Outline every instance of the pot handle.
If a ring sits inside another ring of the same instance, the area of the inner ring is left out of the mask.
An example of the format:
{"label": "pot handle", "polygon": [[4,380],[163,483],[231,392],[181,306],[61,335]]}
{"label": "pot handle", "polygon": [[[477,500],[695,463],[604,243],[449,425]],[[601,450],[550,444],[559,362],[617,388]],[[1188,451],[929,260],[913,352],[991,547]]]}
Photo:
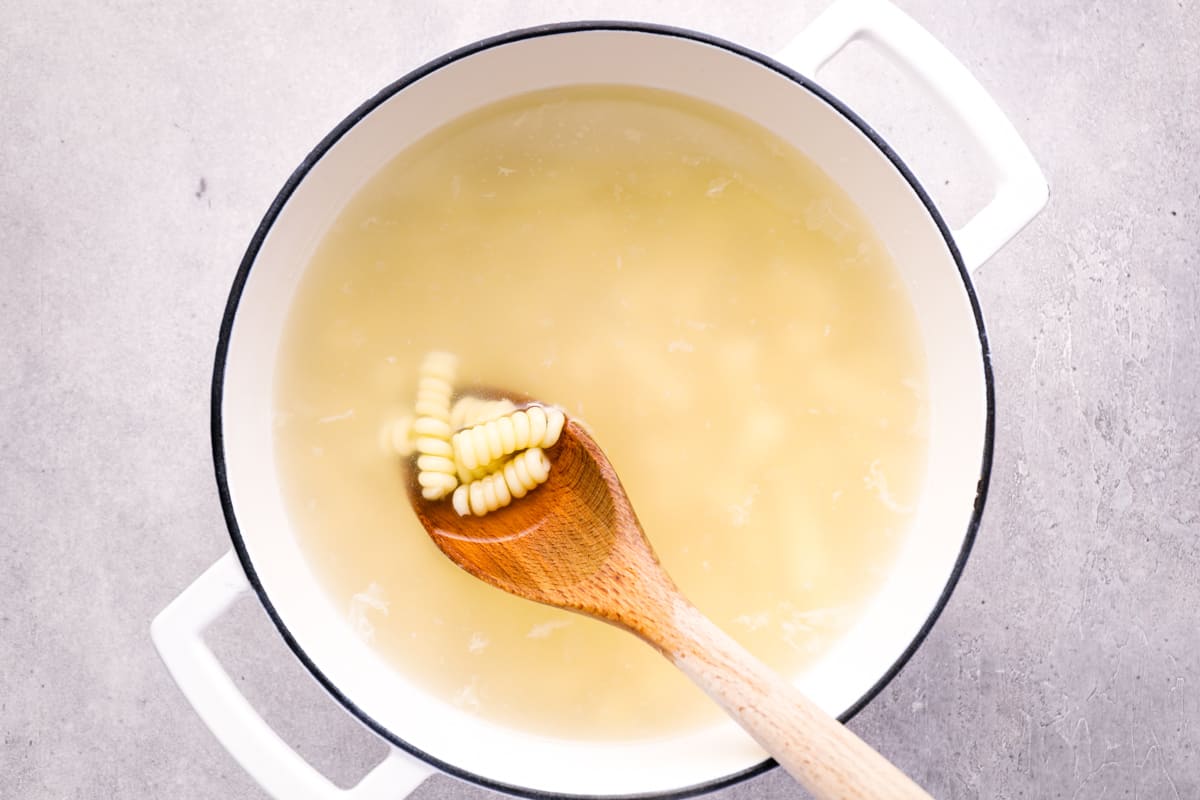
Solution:
{"label": "pot handle", "polygon": [[777,55],[778,60],[810,77],[849,43],[862,38],[875,44],[935,94],[978,142],[990,160],[996,187],[992,199],[966,224],[953,234],[965,266],[972,271],[990,258],[1043,208],[1048,198],[1048,187],[1042,172],[1019,134],[985,89],[951,53],[908,15],[884,0],[837,0]]}
{"label": "pot handle", "polygon": [[406,796],[434,772],[432,768],[393,747],[387,757],[353,787],[342,790],[312,767],[273,731],[238,690],[203,639],[203,631],[251,588],[234,550],[219,559],[156,616],[151,625],[151,637],[165,665],[191,705],[218,740],[267,793],[280,800],[391,800]]}

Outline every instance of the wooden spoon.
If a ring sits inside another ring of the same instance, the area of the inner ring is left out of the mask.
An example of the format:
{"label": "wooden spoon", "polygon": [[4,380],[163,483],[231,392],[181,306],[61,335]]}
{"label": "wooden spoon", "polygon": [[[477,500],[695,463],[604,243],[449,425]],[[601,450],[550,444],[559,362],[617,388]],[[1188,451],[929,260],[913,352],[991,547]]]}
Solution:
{"label": "wooden spoon", "polygon": [[655,647],[710,696],[818,800],[929,799],[929,795],[874,750],[728,636],[686,600],[662,568],[608,459],[583,426],[569,419],[558,444],[548,452],[553,465],[547,483],[511,505],[483,517],[460,517],[448,501],[425,501],[413,481],[410,495],[418,517],[440,550],[465,571],[509,593],[552,606],[580,612],[627,629]]}

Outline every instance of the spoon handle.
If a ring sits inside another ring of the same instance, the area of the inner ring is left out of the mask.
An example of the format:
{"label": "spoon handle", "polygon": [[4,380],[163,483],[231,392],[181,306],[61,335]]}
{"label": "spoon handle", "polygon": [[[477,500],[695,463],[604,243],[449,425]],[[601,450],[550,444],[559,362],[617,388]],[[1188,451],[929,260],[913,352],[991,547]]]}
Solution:
{"label": "spoon handle", "polygon": [[842,724],[824,712],[787,681],[752,655],[688,602],[680,597],[674,607],[673,619],[659,645],[671,660],[746,730],[765,749],[818,800],[932,800],[930,795]]}

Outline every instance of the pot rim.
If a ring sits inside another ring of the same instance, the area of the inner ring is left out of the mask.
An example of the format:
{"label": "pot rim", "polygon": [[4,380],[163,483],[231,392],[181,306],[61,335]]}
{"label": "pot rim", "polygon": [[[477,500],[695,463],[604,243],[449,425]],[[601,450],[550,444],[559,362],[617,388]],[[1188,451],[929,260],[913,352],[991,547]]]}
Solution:
{"label": "pot rim", "polygon": [[980,525],[991,476],[995,427],[994,381],[988,339],[976,293],[950,230],[926,191],[902,159],[871,126],[820,85],[767,55],[718,37],[686,28],[644,22],[597,20],[554,23],[519,29],[480,40],[451,51],[408,72],[357,107],[315,146],[288,178],[256,228],[234,278],[222,317],[214,363],[210,405],[214,471],[222,510],[237,556],[257,597],[292,652],[319,683],[347,711],[391,745],[449,775],[491,790],[534,800],[680,800],[713,792],[742,782],[778,765],[773,759],[767,759],[747,769],[713,780],[670,791],[617,795],[560,794],[498,782],[445,761],[406,742],[342,693],[300,646],[272,604],[250,558],[235,513],[227,476],[222,418],[224,375],[232,328],[246,280],[267,235],[290,198],[316,163],[356,124],[397,93],[426,76],[453,63],[492,48],[540,37],[598,31],[618,31],[687,39],[715,47],[757,63],[785,77],[818,97],[865,135],[910,186],[934,222],[954,262],[972,310],[980,343],[986,400],[986,418],[982,456],[974,506],[958,556],[940,596],[913,640],[873,686],[837,718],[845,724],[873,700],[901,671],[924,642],[949,601],[965,567]]}

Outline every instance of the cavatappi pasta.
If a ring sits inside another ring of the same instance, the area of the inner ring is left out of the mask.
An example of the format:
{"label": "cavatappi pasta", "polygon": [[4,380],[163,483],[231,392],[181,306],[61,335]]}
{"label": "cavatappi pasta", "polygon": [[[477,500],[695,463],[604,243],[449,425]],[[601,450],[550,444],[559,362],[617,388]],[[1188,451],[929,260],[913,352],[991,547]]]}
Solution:
{"label": "cavatappi pasta", "polygon": [[453,383],[457,370],[457,358],[449,353],[433,352],[426,356],[420,368],[415,409],[416,417],[412,427],[415,449],[418,454],[418,482],[426,499],[437,500],[449,495],[458,485],[457,471],[452,457],[450,418]]}
{"label": "cavatappi pasta", "polygon": [[450,353],[434,352],[426,356],[419,371],[415,418],[406,416],[389,423],[384,434],[397,454],[407,458],[416,453],[417,480],[425,500],[440,500],[453,493],[453,506],[459,514],[481,516],[509,505],[513,498],[519,498],[546,481],[551,464],[544,451],[558,442],[566,419],[561,409],[533,404],[519,410],[511,400],[461,396],[452,404],[458,359]]}
{"label": "cavatappi pasta", "polygon": [[474,515],[481,516],[506,506],[515,498],[521,498],[547,480],[550,468],[550,462],[541,447],[532,447],[505,460],[503,466],[491,472],[484,477],[459,486],[453,493],[452,500],[455,509],[460,516]]}
{"label": "cavatappi pasta", "polygon": [[516,410],[516,405],[509,399],[489,400],[470,395],[466,395],[459,398],[454,404],[451,410],[450,424],[455,430],[459,430],[500,418]]}
{"label": "cavatappi pasta", "polygon": [[455,433],[452,439],[454,458],[469,470],[490,464],[512,453],[532,447],[548,447],[557,442],[565,422],[565,417],[561,410],[534,405],[501,418],[482,423]]}

